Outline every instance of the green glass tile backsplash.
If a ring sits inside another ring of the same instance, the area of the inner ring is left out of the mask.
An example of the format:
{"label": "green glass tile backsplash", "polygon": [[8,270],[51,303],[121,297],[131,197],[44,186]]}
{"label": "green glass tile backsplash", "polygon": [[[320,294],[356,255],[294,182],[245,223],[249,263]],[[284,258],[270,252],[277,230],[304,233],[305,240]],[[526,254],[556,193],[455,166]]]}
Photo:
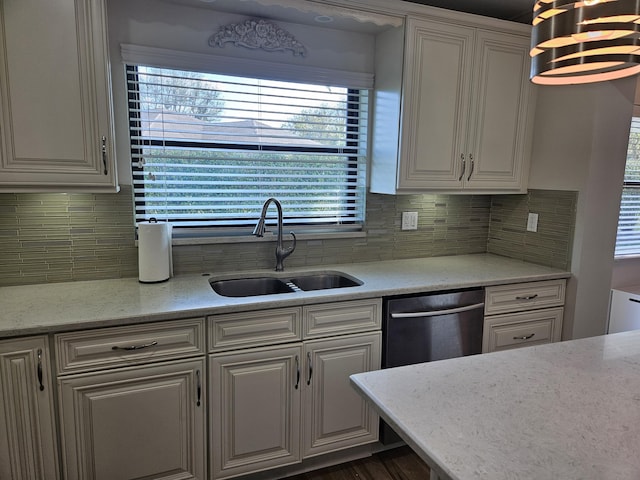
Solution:
{"label": "green glass tile backsplash", "polygon": [[[527,195],[496,195],[492,197],[490,227],[487,245],[487,252],[522,260],[568,270],[570,266],[577,202],[577,192],[564,191],[530,190]],[[537,232],[530,232],[526,229],[528,213],[538,213],[539,219]]]}
{"label": "green glass tile backsplash", "polygon": [[[303,266],[489,252],[560,268],[569,268],[570,253],[575,217],[576,193],[533,190],[526,195],[429,195],[393,196],[368,194],[366,237],[299,241],[295,253],[286,259],[286,266]],[[137,256],[130,186],[124,186],[119,194],[0,194],[0,286],[81,280],[130,277],[137,277]],[[247,243],[174,246],[174,270],[176,274],[210,272],[214,273],[274,267],[273,242]],[[400,225],[402,211],[418,211],[418,230],[402,232]],[[538,233],[526,232],[526,221],[529,211],[540,214]]]}
{"label": "green glass tile backsplash", "polygon": [[126,277],[137,276],[137,251],[134,241],[132,222],[131,190],[127,192],[112,194],[0,194],[0,203],[0,286],[10,285]]}

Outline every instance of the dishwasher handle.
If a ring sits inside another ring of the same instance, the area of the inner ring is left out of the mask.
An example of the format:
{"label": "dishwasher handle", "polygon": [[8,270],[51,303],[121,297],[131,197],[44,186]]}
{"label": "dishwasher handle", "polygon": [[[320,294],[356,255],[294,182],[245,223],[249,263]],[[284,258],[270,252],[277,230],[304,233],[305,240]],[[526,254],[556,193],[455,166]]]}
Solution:
{"label": "dishwasher handle", "polygon": [[444,310],[439,310],[422,312],[400,313],[391,313],[391,318],[406,318],[429,317],[437,316],[460,313],[485,307],[483,302],[466,306],[453,308]]}

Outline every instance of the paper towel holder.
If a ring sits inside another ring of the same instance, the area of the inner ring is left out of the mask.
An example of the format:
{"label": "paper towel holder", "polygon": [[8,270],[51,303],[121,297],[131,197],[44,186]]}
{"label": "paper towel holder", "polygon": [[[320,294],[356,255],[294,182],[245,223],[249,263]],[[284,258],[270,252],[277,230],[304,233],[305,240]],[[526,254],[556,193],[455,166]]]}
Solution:
{"label": "paper towel holder", "polygon": [[155,217],[151,217],[147,222],[142,222],[138,224],[138,259],[139,283],[160,283],[169,280],[173,275],[172,240],[172,225],[167,222],[159,222]]}

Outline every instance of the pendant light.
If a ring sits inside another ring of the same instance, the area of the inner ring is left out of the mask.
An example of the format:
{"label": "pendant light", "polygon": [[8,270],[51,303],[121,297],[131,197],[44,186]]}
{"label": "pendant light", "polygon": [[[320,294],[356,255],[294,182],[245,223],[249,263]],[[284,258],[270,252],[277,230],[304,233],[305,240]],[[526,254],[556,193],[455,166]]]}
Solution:
{"label": "pendant light", "polygon": [[531,81],[543,85],[580,84],[616,79],[640,73],[640,0],[536,0],[533,13]]}

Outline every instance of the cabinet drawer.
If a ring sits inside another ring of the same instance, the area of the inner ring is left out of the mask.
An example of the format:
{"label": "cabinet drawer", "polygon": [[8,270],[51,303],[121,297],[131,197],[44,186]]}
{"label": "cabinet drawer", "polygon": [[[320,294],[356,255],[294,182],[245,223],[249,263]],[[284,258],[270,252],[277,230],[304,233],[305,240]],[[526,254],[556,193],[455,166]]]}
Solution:
{"label": "cabinet drawer", "polygon": [[486,288],[485,314],[488,315],[502,313],[523,311],[556,306],[563,306],[565,299],[565,288],[566,282],[564,279],[556,280],[496,286]]}
{"label": "cabinet drawer", "polygon": [[500,315],[485,318],[483,338],[483,353],[509,349],[527,345],[532,345],[555,342],[561,340],[561,333],[564,308],[558,307],[530,312]]}
{"label": "cabinet drawer", "polygon": [[304,307],[303,320],[303,338],[314,338],[339,334],[354,333],[381,329],[381,299],[361,300],[313,305]]}
{"label": "cabinet drawer", "polygon": [[288,308],[229,314],[216,315],[208,317],[209,331],[209,351],[217,351],[247,347],[268,345],[301,340],[301,320],[302,310],[298,307],[294,308]]}
{"label": "cabinet drawer", "polygon": [[56,358],[58,370],[61,374],[153,362],[181,357],[205,354],[204,318],[196,318],[175,321],[171,321],[122,327],[113,327],[95,330],[59,334],[55,334]]}

